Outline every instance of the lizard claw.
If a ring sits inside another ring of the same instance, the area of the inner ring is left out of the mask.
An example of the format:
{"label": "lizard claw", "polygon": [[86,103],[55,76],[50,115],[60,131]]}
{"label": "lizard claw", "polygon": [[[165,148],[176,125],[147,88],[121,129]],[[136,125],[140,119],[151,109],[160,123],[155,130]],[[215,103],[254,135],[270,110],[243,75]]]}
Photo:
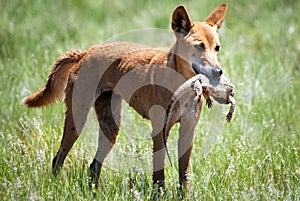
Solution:
{"label": "lizard claw", "polygon": [[209,98],[210,99],[206,99],[206,104],[208,108],[212,108],[213,104],[212,100]]}
{"label": "lizard claw", "polygon": [[226,116],[226,120],[229,124],[232,118],[232,113],[230,111]]}

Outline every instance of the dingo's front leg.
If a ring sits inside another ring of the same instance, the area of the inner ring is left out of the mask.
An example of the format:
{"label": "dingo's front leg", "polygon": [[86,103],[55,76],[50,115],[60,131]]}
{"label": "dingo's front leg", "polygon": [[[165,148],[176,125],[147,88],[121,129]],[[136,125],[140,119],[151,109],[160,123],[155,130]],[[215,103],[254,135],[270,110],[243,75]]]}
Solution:
{"label": "dingo's front leg", "polygon": [[196,107],[199,114],[195,116],[194,112],[193,111],[189,109],[187,109],[191,107],[192,101],[189,101],[186,107],[186,111],[184,111],[181,117],[180,124],[179,134],[178,145],[178,152],[179,172],[179,179],[180,187],[184,186],[184,188],[188,189],[189,185],[188,181],[189,167],[191,153],[193,145],[194,131],[196,125],[199,119],[201,112],[202,106],[202,102],[201,98]]}
{"label": "dingo's front leg", "polygon": [[152,176],[154,185],[157,185],[158,188],[164,188],[165,182],[164,171],[164,167],[165,155],[166,155],[164,143],[161,136],[162,136],[162,132],[161,132],[157,134],[153,136],[152,135],[153,145],[153,174]]}

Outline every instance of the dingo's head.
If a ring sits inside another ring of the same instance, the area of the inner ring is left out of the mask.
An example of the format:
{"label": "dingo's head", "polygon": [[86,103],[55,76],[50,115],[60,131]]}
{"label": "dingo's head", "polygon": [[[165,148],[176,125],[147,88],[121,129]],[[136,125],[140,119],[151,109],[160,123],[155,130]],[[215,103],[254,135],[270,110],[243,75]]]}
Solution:
{"label": "dingo's head", "polygon": [[227,8],[227,4],[221,4],[214,9],[204,22],[192,22],[185,8],[181,5],[176,8],[173,13],[172,22],[172,28],[174,32],[177,39],[175,46],[174,53],[182,59],[185,60],[184,65],[180,64],[183,67],[178,67],[180,71],[184,74],[188,76],[192,76],[196,74],[203,74],[210,78],[216,77],[220,77],[223,73],[217,57],[221,47],[217,31],[221,26],[223,20],[225,16]]}

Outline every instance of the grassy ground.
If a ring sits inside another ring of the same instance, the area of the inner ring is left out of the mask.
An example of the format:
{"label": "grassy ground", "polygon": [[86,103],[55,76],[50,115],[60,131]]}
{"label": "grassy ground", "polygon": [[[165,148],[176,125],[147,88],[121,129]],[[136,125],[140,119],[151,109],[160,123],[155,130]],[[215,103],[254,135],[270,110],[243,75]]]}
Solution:
{"label": "grassy ground", "polygon": [[[101,176],[102,186],[97,190],[88,188],[88,167],[91,162],[96,148],[97,128],[95,120],[89,121],[84,133],[73,148],[65,163],[63,171],[55,179],[51,174],[51,162],[59,146],[62,131],[64,106],[61,102],[47,108],[32,110],[25,108],[21,103],[21,99],[43,85],[50,69],[56,58],[69,49],[86,49],[96,43],[100,43],[115,35],[136,29],[147,28],[156,28],[169,29],[171,13],[178,3],[171,1],[85,1],[22,1],[9,1],[3,0],[0,9],[0,132],[1,156],[0,171],[0,197],[6,200],[150,200],[152,195],[150,161],[144,160],[147,164],[143,166],[137,159],[143,154],[148,155],[151,149],[150,130],[149,122],[141,120],[135,113],[125,105],[122,131],[119,136],[115,150],[108,159]],[[215,105],[213,110],[204,109],[196,134],[191,166],[191,188],[185,199],[195,200],[300,200],[300,126],[299,122],[300,74],[299,62],[300,58],[299,25],[299,16],[300,2],[295,0],[281,1],[261,0],[237,2],[230,0],[228,14],[220,32],[222,47],[220,60],[226,73],[236,86],[237,111],[231,124],[224,124],[224,111],[227,107]],[[222,2],[201,0],[185,3],[193,19],[204,19],[211,9]],[[167,164],[167,188],[163,200],[179,199],[176,192],[178,176],[175,163],[174,169]],[[175,148],[177,133],[175,128],[170,137],[170,147],[173,161],[177,161]],[[123,163],[116,163],[114,158],[121,149]]]}

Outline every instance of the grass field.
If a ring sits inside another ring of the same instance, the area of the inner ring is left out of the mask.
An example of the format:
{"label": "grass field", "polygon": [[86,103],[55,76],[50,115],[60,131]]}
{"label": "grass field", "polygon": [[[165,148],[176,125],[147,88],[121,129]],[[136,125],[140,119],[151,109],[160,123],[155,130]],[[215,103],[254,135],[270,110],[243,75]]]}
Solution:
{"label": "grass field", "polygon": [[[125,104],[121,131],[114,150],[108,159],[101,176],[101,185],[98,190],[88,187],[88,168],[96,151],[97,128],[93,112],[83,134],[71,151],[60,174],[55,179],[51,174],[51,163],[60,143],[65,108],[63,103],[54,104],[49,107],[35,110],[25,108],[21,103],[22,99],[43,85],[54,61],[64,52],[71,49],[88,49],[92,44],[100,43],[125,32],[146,28],[169,29],[172,10],[181,2],[165,1],[82,1],[78,0],[54,1],[5,0],[0,2],[0,145],[0,197],[5,200],[150,200],[153,194],[151,175],[151,160],[143,160],[149,164],[142,166],[138,159],[142,155],[149,155],[151,148],[150,129],[149,122],[142,119]],[[201,120],[196,130],[195,143],[191,161],[190,190],[185,199],[190,200],[300,200],[300,67],[300,33],[299,20],[300,1],[295,0],[279,1],[266,0],[240,1],[229,0],[229,10],[220,33],[222,48],[219,59],[224,70],[236,87],[237,110],[230,125],[224,123],[224,113],[229,107],[215,104],[212,110],[203,109]],[[203,20],[220,1],[197,0],[185,2],[193,20]],[[177,164],[172,168],[166,161],[166,191],[161,200],[175,200],[179,199],[176,189],[178,181]],[[169,143],[172,161],[176,161],[176,140],[178,136],[176,127],[171,134]],[[122,163],[113,159],[120,153]]]}

